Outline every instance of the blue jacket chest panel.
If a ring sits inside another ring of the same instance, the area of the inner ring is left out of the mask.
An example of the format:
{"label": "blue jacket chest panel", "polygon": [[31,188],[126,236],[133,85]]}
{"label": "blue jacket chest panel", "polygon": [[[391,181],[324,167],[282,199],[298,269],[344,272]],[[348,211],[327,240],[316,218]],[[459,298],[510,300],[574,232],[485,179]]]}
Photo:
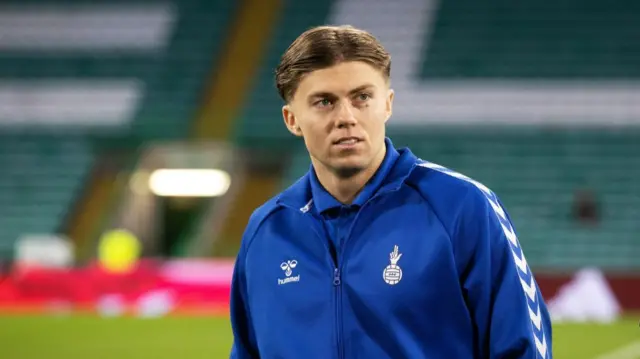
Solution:
{"label": "blue jacket chest panel", "polygon": [[[290,348],[292,353],[308,352],[313,345],[322,353],[335,346],[338,336],[343,339],[344,355],[349,358],[357,358],[366,353],[357,352],[359,347],[377,348],[378,352],[365,354],[380,357],[410,357],[412,352],[429,353],[429,348],[411,347],[450,335],[445,328],[427,323],[449,323],[457,328],[456,336],[472,334],[459,328],[471,327],[454,262],[452,243],[439,220],[420,196],[408,187],[399,191],[376,198],[361,208],[335,262],[328,248],[329,239],[319,217],[287,208],[276,212],[264,223],[247,254],[247,272],[248,302],[261,352],[270,352],[269,348]],[[425,340],[417,340],[406,333],[421,333]],[[335,283],[336,267],[341,275],[339,285]],[[287,330],[281,335],[273,335],[276,330]]]}

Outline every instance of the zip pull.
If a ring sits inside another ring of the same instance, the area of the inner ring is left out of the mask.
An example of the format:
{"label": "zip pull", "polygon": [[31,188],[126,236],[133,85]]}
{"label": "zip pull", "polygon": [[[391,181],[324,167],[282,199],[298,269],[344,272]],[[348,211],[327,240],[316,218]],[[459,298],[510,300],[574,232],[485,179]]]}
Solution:
{"label": "zip pull", "polygon": [[341,284],[341,281],[340,272],[339,268],[335,268],[334,271],[334,275],[333,282],[334,286],[337,286]]}

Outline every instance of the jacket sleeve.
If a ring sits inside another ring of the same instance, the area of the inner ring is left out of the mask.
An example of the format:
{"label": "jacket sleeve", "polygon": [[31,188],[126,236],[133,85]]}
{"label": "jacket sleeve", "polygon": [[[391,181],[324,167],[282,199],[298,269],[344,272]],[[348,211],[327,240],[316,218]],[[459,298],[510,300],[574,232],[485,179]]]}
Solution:
{"label": "jacket sleeve", "polygon": [[465,203],[456,226],[454,250],[458,261],[458,268],[465,297],[477,331],[477,338],[482,357],[494,359],[552,359],[552,329],[548,312],[534,277],[527,263],[508,214],[495,194],[480,184],[480,189],[472,194]]}
{"label": "jacket sleeve", "polygon": [[245,272],[245,267],[246,255],[245,246],[246,242],[243,237],[243,243],[235,262],[231,286],[230,305],[230,315],[233,337],[233,343],[230,356],[230,359],[255,359],[259,358],[257,347],[252,325],[250,312],[247,302],[247,288]]}

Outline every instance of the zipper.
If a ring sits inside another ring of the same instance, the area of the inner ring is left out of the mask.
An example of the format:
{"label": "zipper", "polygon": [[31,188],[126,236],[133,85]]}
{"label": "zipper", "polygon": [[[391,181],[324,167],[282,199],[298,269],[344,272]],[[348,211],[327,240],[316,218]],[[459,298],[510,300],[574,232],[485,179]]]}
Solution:
{"label": "zipper", "polygon": [[[344,265],[344,254],[346,251],[346,245],[351,236],[352,231],[365,207],[375,199],[386,193],[387,191],[377,193],[364,203],[356,215],[342,244],[338,253],[336,253],[335,262],[332,258],[328,259],[333,270],[333,285],[335,289],[335,323],[338,359],[344,359],[344,345],[342,335],[343,320],[342,315],[342,269]],[[323,240],[323,243],[328,253],[331,253],[329,246],[325,241],[330,238],[326,238],[326,230],[323,225],[324,236],[320,235],[313,224],[311,227],[318,237]],[[295,208],[289,206],[285,206],[290,208],[295,210]]]}
{"label": "zipper", "polygon": [[334,263],[333,284],[336,289],[335,293],[336,305],[335,311],[336,325],[337,341],[338,359],[344,359],[344,345],[342,335],[343,320],[342,315],[342,290],[341,292],[342,277],[341,273],[345,263],[345,254],[347,246],[347,243],[351,236],[351,234],[361,214],[367,205],[383,193],[377,193],[364,203],[356,215],[344,239],[344,242],[341,244],[340,249],[336,254],[336,263]]}
{"label": "zipper", "polygon": [[[334,321],[336,333],[337,349],[338,359],[344,359],[344,351],[342,347],[342,331],[341,286],[342,282],[340,265],[341,261],[341,253],[336,253],[335,259],[333,258],[329,244],[326,242],[331,238],[327,238],[326,228],[322,225],[323,232],[323,236],[315,225],[314,222],[310,227],[316,235],[322,242],[328,254],[328,264],[332,271],[332,283],[334,290],[335,309],[334,310]],[[296,208],[284,205],[287,207],[296,210]]]}
{"label": "zipper", "polygon": [[333,284],[335,288],[335,318],[336,334],[337,342],[338,358],[341,359],[344,357],[344,352],[342,338],[342,310],[341,285],[341,276],[340,269],[337,265],[334,269]]}

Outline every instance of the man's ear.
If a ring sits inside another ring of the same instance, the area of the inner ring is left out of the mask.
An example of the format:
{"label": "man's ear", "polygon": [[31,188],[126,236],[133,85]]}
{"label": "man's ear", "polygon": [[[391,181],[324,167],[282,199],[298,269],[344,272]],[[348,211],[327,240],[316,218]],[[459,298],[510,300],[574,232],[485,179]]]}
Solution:
{"label": "man's ear", "polygon": [[293,135],[298,136],[302,136],[302,132],[297,122],[296,117],[291,108],[289,104],[282,107],[282,113],[284,122],[287,128]]}
{"label": "man's ear", "polygon": [[385,122],[388,121],[392,114],[393,102],[394,96],[395,94],[393,89],[389,89],[386,101],[386,118]]}

